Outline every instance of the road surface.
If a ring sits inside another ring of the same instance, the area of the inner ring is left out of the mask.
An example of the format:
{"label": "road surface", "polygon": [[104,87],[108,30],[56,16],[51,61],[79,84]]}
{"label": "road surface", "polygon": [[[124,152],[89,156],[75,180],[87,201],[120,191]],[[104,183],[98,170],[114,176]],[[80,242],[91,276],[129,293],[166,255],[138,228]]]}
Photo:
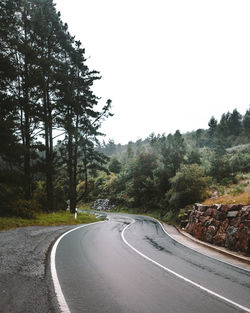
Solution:
{"label": "road surface", "polygon": [[[205,313],[218,312],[222,313],[241,312],[250,312],[250,272],[213,259],[185,247],[175,241],[168,236],[157,221],[146,217],[109,214],[109,221],[101,222],[83,227],[66,234],[59,242],[54,252],[56,272],[54,274],[60,283],[56,287],[63,312],[80,313],[80,312],[93,313],[160,313],[166,312],[173,313],[199,313]],[[63,300],[67,300],[64,306]]]}

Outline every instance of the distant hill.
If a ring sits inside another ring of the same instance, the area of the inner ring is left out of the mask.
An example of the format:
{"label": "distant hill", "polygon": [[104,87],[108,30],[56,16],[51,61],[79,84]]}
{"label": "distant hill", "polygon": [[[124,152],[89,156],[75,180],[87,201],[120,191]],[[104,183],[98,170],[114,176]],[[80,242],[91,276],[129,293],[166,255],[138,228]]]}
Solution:
{"label": "distant hill", "polygon": [[[222,114],[220,121],[217,121],[213,116],[208,122],[208,129],[198,129],[195,131],[189,132],[182,134],[183,137],[188,150],[203,148],[205,147],[209,148],[213,148],[220,143],[228,152],[246,148],[249,143],[250,145],[250,110],[249,108],[243,116],[235,108],[232,113],[229,112]],[[159,138],[166,134],[160,134],[156,135],[153,133],[144,139],[140,139],[135,142],[131,141],[124,145],[115,143],[113,139],[107,142],[103,141],[103,143],[98,146],[98,150],[108,156],[116,156],[120,159],[123,154],[127,152],[128,148],[133,150],[135,152],[142,149],[142,150],[147,151],[149,147],[150,139],[154,136]]]}

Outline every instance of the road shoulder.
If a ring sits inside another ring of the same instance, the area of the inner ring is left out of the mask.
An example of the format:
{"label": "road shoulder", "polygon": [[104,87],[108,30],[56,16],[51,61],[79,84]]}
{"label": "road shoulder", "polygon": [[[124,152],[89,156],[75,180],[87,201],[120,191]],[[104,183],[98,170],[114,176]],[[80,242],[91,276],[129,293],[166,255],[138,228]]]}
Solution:
{"label": "road shoulder", "polygon": [[49,266],[49,259],[48,257],[51,245],[56,239],[60,235],[75,226],[54,226],[48,227],[32,226],[30,227],[19,228],[0,232],[0,305],[2,313],[19,313],[23,312],[28,313],[55,313],[59,312],[56,298],[53,289]]}
{"label": "road shoulder", "polygon": [[250,271],[250,257],[246,257],[236,252],[232,252],[224,248],[215,246],[201,241],[193,237],[185,232],[181,230],[177,230],[174,226],[164,223],[163,224],[164,230],[175,240],[184,245],[196,251],[221,261],[244,269]]}

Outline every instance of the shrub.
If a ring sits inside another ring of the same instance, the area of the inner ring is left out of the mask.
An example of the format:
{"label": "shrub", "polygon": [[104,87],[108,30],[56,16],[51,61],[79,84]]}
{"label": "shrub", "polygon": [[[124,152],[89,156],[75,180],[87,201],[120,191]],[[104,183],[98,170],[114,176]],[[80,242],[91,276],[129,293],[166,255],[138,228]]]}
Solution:
{"label": "shrub", "polygon": [[33,200],[28,200],[18,199],[17,201],[13,202],[11,210],[10,209],[11,215],[28,219],[35,219],[36,217],[36,216],[38,205],[37,201]]}
{"label": "shrub", "polygon": [[234,196],[240,194],[244,192],[244,185],[242,184],[240,185],[234,186],[230,191],[230,193]]}
{"label": "shrub", "polygon": [[220,155],[217,153],[215,153],[212,157],[210,171],[210,175],[214,178],[219,182],[223,182],[224,180],[224,185],[226,181],[231,179],[231,181],[233,176],[232,172],[232,168],[230,163],[229,158],[227,155]]}
{"label": "shrub", "polygon": [[109,167],[109,171],[110,171],[117,174],[120,173],[122,166],[121,162],[116,158],[114,156],[110,161]]}
{"label": "shrub", "polygon": [[22,195],[22,191],[20,188],[16,187],[12,187],[8,186],[5,184],[0,184],[0,216],[9,216],[13,215],[12,209],[13,205],[13,202],[17,201]]}
{"label": "shrub", "polygon": [[[36,188],[33,193],[33,199],[36,201],[37,205],[37,210],[39,211],[43,211],[47,212],[48,210],[47,200],[46,189],[46,185],[45,181],[38,181],[36,184]],[[57,184],[54,188],[54,200],[53,198],[54,204],[54,210],[58,211],[61,210],[66,210],[67,206],[66,200],[66,196],[62,186],[58,185]]]}
{"label": "shrub", "polygon": [[204,171],[202,167],[196,164],[190,165],[184,165],[170,181],[171,183],[171,190],[167,193],[167,197],[170,209],[177,210],[195,202],[204,200],[206,196],[208,191],[207,186],[208,188],[208,183],[210,179],[204,175]]}

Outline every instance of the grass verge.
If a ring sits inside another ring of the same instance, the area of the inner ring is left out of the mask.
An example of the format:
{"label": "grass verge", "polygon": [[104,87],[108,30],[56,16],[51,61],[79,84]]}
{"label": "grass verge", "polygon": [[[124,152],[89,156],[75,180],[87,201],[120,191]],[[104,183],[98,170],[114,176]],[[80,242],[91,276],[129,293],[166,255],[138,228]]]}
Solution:
{"label": "grass verge", "polygon": [[0,230],[4,230],[21,227],[28,226],[49,226],[68,225],[72,225],[89,223],[96,222],[97,220],[95,215],[91,214],[84,213],[78,212],[77,220],[75,220],[74,215],[68,212],[62,211],[58,212],[45,214],[38,214],[35,219],[26,219],[19,217],[0,217]]}

